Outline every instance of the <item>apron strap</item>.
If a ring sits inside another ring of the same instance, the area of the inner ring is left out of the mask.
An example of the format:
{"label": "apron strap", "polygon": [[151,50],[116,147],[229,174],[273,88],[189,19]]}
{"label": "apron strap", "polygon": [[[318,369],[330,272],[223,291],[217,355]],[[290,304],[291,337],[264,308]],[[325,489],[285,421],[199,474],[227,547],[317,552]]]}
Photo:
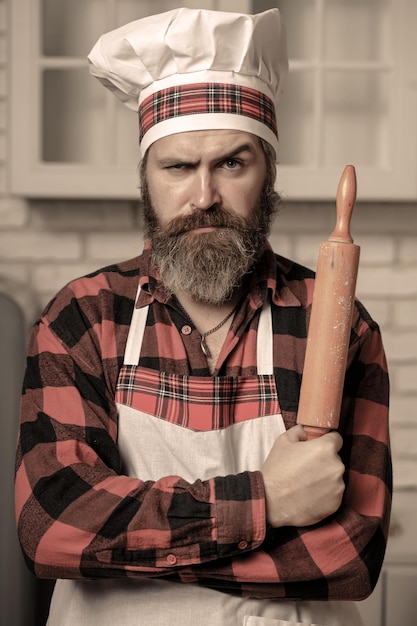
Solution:
{"label": "apron strap", "polygon": [[[273,375],[273,342],[271,305],[267,300],[261,310],[257,336],[257,375]],[[125,350],[124,361],[124,365],[137,365],[139,361],[140,353],[147,320],[149,306],[137,308],[136,305],[140,292],[140,287],[139,285],[135,303],[135,307],[133,312]]]}
{"label": "apron strap", "polygon": [[124,365],[138,365],[140,354],[147,318],[149,306],[137,308],[136,304],[138,300],[141,289],[139,285],[138,287],[134,310],[132,315],[130,327],[124,355]]}

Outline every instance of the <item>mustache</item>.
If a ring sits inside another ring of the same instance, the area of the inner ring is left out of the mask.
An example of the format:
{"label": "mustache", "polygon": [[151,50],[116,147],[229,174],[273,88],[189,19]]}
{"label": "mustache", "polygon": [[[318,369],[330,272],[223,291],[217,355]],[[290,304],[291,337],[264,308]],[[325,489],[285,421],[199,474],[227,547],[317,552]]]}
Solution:
{"label": "mustache", "polygon": [[174,218],[164,227],[157,229],[161,235],[162,231],[164,235],[173,237],[188,233],[190,230],[207,227],[230,228],[242,232],[248,232],[249,223],[244,218],[229,211],[218,205],[214,205],[208,209],[197,209],[185,216],[178,216]]}

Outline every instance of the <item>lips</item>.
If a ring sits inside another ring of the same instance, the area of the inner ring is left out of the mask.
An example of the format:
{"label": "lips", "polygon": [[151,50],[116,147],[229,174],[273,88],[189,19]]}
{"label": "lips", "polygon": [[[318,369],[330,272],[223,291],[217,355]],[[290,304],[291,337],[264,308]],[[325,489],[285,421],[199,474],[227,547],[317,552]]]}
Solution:
{"label": "lips", "polygon": [[247,228],[247,224],[243,218],[230,213],[224,209],[215,206],[214,208],[202,211],[196,211],[186,216],[180,216],[172,220],[165,228],[165,233],[169,236],[177,236],[189,233],[191,231],[195,231],[209,229],[227,229],[232,228],[240,231]]}

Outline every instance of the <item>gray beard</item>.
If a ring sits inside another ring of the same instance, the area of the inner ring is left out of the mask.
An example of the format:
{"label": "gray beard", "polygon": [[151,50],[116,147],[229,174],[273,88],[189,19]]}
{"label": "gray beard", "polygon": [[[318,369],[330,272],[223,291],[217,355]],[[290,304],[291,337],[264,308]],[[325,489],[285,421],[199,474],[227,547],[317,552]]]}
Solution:
{"label": "gray beard", "polygon": [[[144,210],[147,235],[151,239],[152,260],[159,269],[160,277],[166,288],[173,293],[185,292],[196,302],[219,305],[229,300],[235,290],[241,286],[245,277],[263,252],[274,209],[261,199],[258,205],[247,219],[241,217],[216,206],[206,210],[197,210],[188,216],[175,218],[164,228],[157,223],[155,214],[149,202],[145,202]],[[192,228],[216,226],[216,231],[204,233],[189,232]]]}
{"label": "gray beard", "polygon": [[173,293],[186,292],[194,301],[217,305],[224,303],[230,299],[234,290],[241,286],[244,277],[251,268],[258,255],[256,250],[249,251],[245,243],[240,236],[225,229],[218,232],[195,234],[190,233],[170,241],[167,246],[165,242],[156,242],[152,243],[154,260],[159,269],[161,278],[165,286]]}

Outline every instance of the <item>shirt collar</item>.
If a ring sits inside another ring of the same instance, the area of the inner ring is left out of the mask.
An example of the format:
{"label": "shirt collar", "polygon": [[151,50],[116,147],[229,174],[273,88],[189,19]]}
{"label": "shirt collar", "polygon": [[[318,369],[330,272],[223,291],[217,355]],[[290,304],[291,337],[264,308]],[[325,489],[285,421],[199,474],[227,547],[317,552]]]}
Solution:
{"label": "shirt collar", "polygon": [[[248,297],[250,305],[254,310],[261,307],[270,292],[272,301],[276,306],[288,307],[301,307],[303,298],[300,289],[300,281],[295,279],[293,270],[299,266],[291,261],[275,254],[268,241],[260,259],[254,267],[249,278],[249,286]],[[137,309],[148,305],[156,300],[164,304],[168,303],[172,297],[171,292],[163,285],[157,269],[153,264],[151,258],[151,248],[150,241],[146,240],[140,260],[140,275],[139,282],[141,290],[136,303]]]}

